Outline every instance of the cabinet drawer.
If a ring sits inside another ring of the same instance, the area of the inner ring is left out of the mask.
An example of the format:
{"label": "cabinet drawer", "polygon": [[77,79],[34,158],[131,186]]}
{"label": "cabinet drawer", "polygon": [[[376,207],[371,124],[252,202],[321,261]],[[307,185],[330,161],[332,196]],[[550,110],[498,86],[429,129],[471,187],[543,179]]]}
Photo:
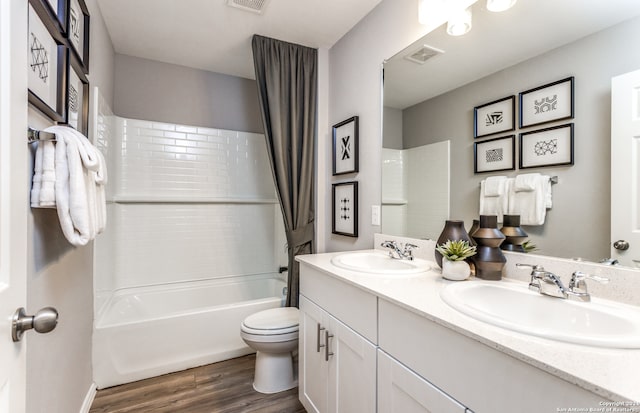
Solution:
{"label": "cabinet drawer", "polygon": [[378,350],[378,413],[429,413],[433,412],[442,413],[466,413],[466,408],[430,383],[392,358],[383,351]]}
{"label": "cabinet drawer", "polygon": [[300,293],[321,307],[342,322],[373,343],[377,344],[377,297],[352,285],[339,280],[303,263],[300,263]]}
{"label": "cabinet drawer", "polygon": [[379,344],[380,348],[460,402],[471,408],[475,413],[511,413],[515,411],[526,411],[533,405],[538,412],[551,412],[565,406],[598,407],[603,398],[515,358],[387,301],[379,299]]}

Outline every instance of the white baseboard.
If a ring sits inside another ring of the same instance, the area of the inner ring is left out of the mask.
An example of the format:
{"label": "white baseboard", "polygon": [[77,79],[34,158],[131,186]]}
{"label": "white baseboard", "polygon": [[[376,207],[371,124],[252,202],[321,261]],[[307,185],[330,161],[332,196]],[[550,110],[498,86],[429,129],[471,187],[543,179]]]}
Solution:
{"label": "white baseboard", "polygon": [[97,388],[96,384],[92,382],[92,383],[87,393],[79,413],[89,413],[92,404],[95,398],[97,392]]}

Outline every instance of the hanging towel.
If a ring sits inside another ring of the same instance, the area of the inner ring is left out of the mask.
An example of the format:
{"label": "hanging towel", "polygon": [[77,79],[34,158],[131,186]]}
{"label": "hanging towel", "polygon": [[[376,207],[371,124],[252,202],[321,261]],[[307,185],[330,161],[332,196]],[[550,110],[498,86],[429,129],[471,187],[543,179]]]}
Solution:
{"label": "hanging towel", "polygon": [[521,225],[543,225],[545,221],[547,205],[551,205],[550,182],[549,176],[538,174],[524,174],[515,178],[513,183],[508,192],[508,211],[510,215],[520,215],[520,219]]}
{"label": "hanging towel", "polygon": [[31,193],[31,206],[41,208],[55,208],[55,164],[54,160],[55,156],[55,147],[53,141],[40,141],[36,150],[34,169],[33,183]]}
{"label": "hanging towel", "polygon": [[89,141],[84,135],[74,129],[64,126],[53,126],[44,130],[56,134],[56,142],[46,141],[38,142],[35,162],[31,204],[34,207],[56,207],[63,233],[70,243],[77,246],[85,245],[104,229],[106,221],[105,185],[107,181],[106,163],[101,153]]}
{"label": "hanging towel", "polygon": [[504,213],[507,209],[508,204],[507,191],[507,183],[508,181],[506,176],[493,176],[481,181],[480,198],[480,215],[496,215],[498,218],[498,222],[502,222]]}

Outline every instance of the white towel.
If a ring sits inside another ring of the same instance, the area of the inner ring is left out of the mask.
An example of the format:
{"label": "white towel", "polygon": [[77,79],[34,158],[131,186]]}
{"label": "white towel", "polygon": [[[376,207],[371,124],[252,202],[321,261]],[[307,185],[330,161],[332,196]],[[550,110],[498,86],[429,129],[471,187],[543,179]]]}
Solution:
{"label": "white towel", "polygon": [[493,197],[500,196],[504,195],[505,191],[505,185],[507,177],[505,176],[490,176],[484,180],[485,184],[485,190],[484,197]]}
{"label": "white towel", "polygon": [[540,180],[541,174],[537,173],[533,173],[529,174],[522,174],[515,177],[514,188],[515,192],[527,192],[534,191]]}
{"label": "white towel", "polygon": [[35,156],[33,182],[31,192],[31,206],[35,208],[55,208],[55,168],[54,164],[55,150],[54,143],[50,141],[39,141]]}
{"label": "white towel", "polygon": [[53,126],[44,130],[56,134],[56,142],[40,142],[36,155],[32,193],[32,207],[56,207],[63,233],[70,243],[77,246],[85,245],[104,229],[106,222],[105,185],[107,181],[106,163],[103,156],[89,141],[84,135],[74,129],[64,126]]}
{"label": "white towel", "polygon": [[480,215],[496,215],[498,218],[498,222],[503,222],[503,216],[508,207],[507,186],[509,180],[504,176],[493,176],[481,181],[480,198]]}
{"label": "white towel", "polygon": [[[520,215],[520,219],[521,225],[543,225],[546,218],[546,212],[547,206],[550,201],[550,185],[549,176],[537,174],[525,174],[530,176],[526,176],[519,184],[517,178],[514,179],[513,185],[509,188],[508,197],[508,213],[511,215]],[[526,189],[532,186],[532,190]]]}

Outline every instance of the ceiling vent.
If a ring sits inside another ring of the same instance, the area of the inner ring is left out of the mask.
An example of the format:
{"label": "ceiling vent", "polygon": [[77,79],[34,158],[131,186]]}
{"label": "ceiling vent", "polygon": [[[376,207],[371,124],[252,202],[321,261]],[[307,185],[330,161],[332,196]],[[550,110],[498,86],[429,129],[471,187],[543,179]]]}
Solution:
{"label": "ceiling vent", "polygon": [[421,48],[405,56],[405,60],[406,59],[415,63],[420,64],[424,64],[428,60],[440,54],[444,53],[444,51],[424,44]]}
{"label": "ceiling vent", "polygon": [[246,11],[252,12],[258,14],[262,14],[269,0],[227,0],[227,5]]}

